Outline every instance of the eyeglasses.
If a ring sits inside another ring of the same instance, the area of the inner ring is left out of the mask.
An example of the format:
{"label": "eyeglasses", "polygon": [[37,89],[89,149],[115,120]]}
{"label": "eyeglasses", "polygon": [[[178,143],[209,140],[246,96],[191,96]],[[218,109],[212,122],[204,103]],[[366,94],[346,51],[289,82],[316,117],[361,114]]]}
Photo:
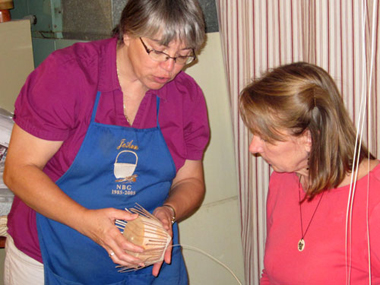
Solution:
{"label": "eyeglasses", "polygon": [[183,56],[172,57],[167,54],[167,53],[153,49],[149,49],[144,42],[141,37],[139,38],[145,49],[148,55],[155,61],[160,62],[164,62],[170,59],[173,59],[175,63],[182,65],[186,65],[191,63],[192,62],[196,59],[196,55],[195,54],[194,49],[192,49],[192,53],[191,55]]}

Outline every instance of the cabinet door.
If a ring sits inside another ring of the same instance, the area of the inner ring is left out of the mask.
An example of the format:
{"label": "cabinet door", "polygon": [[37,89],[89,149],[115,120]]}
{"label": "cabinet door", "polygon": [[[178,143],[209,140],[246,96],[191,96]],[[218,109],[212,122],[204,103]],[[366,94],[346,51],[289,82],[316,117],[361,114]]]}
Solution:
{"label": "cabinet door", "polygon": [[0,107],[12,112],[14,111],[14,103],[27,77],[34,68],[30,21],[28,20],[16,20],[12,21],[0,23]]}

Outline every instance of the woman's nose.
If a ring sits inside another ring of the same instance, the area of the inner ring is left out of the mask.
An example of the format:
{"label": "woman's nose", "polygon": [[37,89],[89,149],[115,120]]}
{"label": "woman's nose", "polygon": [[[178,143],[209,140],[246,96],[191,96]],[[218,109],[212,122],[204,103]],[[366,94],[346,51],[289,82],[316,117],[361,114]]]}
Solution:
{"label": "woman's nose", "polygon": [[169,72],[173,70],[175,66],[176,62],[175,64],[175,59],[171,58],[170,58],[165,61],[161,63],[162,68]]}
{"label": "woman's nose", "polygon": [[253,154],[257,154],[262,152],[263,151],[262,144],[263,142],[260,137],[254,135],[249,146],[249,151]]}

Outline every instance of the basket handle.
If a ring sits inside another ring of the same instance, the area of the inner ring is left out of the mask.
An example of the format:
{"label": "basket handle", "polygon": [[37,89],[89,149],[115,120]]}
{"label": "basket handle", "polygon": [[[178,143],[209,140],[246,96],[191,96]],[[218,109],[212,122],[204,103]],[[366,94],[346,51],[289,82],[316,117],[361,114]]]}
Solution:
{"label": "basket handle", "polygon": [[128,152],[134,154],[136,159],[135,165],[136,164],[137,166],[138,158],[138,157],[136,153],[132,151],[128,150],[126,150],[119,152],[119,153],[116,158],[115,163],[117,163],[118,158],[122,152],[123,153]]}

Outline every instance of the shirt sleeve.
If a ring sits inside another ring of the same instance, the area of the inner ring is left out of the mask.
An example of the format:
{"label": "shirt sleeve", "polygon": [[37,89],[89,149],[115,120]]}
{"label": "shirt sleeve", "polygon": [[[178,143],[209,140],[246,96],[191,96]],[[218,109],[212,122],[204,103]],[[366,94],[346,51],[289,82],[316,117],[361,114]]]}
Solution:
{"label": "shirt sleeve", "polygon": [[210,133],[209,126],[206,103],[203,92],[193,79],[186,84],[187,86],[188,92],[190,92],[190,96],[186,96],[186,102],[184,102],[186,107],[184,111],[184,136],[186,145],[187,155],[186,159],[195,160],[202,160],[204,151],[209,140]]}
{"label": "shirt sleeve", "polygon": [[267,274],[265,269],[263,269],[262,274],[260,281],[260,285],[265,285],[270,284],[270,281]]}
{"label": "shirt sleeve", "polygon": [[[371,176],[369,187],[370,191],[370,195],[369,200],[372,205],[370,207],[371,209],[369,219],[369,234],[371,254],[371,261],[372,275],[380,279],[380,242],[379,240],[380,230],[380,173],[379,166],[377,166],[376,169],[372,170],[370,174]],[[368,189],[361,189],[366,191]]]}
{"label": "shirt sleeve", "polygon": [[70,132],[75,126],[75,120],[81,98],[80,94],[82,85],[86,79],[85,75],[74,58],[67,50],[63,51],[61,50],[52,54],[37,68],[30,74],[20,92],[15,104],[14,120],[16,124],[29,133],[37,137],[47,140],[63,141],[69,136]]}
{"label": "shirt sleeve", "polygon": [[[278,176],[276,172],[272,172],[269,183],[266,205],[266,222],[267,238],[268,240],[268,232],[271,226],[271,217],[273,209],[275,202],[272,194],[275,188],[274,188],[278,181],[279,181]],[[269,277],[265,268],[262,270],[262,274],[260,280],[260,285],[265,285],[270,283]],[[265,255],[264,257],[264,265],[265,263]],[[267,240],[266,241],[265,245],[266,247]]]}
{"label": "shirt sleeve", "polygon": [[[371,255],[371,263],[372,267],[373,275],[379,278],[380,276],[380,243],[378,238],[380,234],[380,205],[378,204],[373,210],[371,214],[370,223],[370,229],[369,227],[370,233]],[[379,188],[375,188],[377,189],[375,191],[379,190]]]}

